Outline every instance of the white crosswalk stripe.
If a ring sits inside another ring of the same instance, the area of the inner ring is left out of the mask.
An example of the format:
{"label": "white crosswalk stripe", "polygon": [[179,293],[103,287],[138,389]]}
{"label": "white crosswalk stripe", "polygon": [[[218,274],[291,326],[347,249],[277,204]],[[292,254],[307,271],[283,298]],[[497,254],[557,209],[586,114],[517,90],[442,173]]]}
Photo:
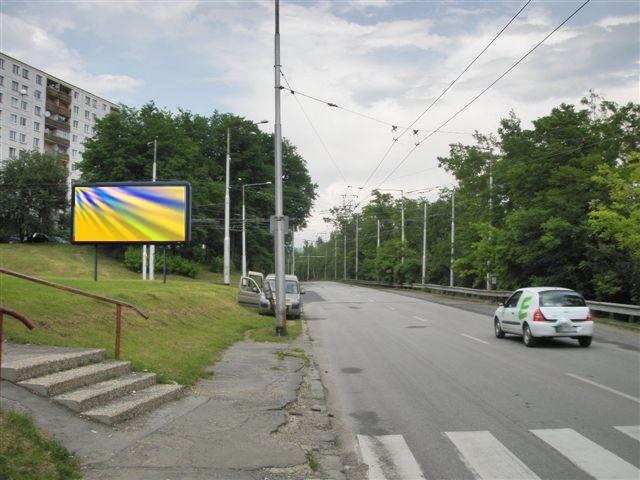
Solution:
{"label": "white crosswalk stripe", "polygon": [[530,430],[533,434],[554,448],[578,467],[598,480],[611,480],[615,479],[636,480],[640,479],[640,470],[624,460],[575,431],[567,428],[561,429],[544,429]]}
{"label": "white crosswalk stripe", "polygon": [[402,435],[392,435],[372,436],[358,435],[357,437],[363,461],[369,466],[368,475],[368,480],[424,480],[424,477],[418,464]]}
{"label": "white crosswalk stripe", "polygon": [[639,441],[640,441],[640,425],[636,425],[634,426],[619,426],[613,427],[616,429]]}
{"label": "white crosswalk stripe", "polygon": [[510,479],[526,480],[540,478],[488,431],[463,431],[461,432],[445,432],[446,436],[451,440],[457,449],[463,461],[469,468],[476,478],[486,480]]}

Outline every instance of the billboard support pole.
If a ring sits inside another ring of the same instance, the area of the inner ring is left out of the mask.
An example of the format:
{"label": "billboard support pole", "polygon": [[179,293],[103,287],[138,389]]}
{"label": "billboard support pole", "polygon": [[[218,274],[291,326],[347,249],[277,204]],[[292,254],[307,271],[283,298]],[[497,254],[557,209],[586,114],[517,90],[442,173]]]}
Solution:
{"label": "billboard support pole", "polygon": [[99,245],[95,244],[94,255],[94,281],[97,281],[98,277],[98,246]]}
{"label": "billboard support pole", "polygon": [[167,272],[166,253],[166,245],[164,245],[163,248],[163,283],[166,284],[167,276]]}

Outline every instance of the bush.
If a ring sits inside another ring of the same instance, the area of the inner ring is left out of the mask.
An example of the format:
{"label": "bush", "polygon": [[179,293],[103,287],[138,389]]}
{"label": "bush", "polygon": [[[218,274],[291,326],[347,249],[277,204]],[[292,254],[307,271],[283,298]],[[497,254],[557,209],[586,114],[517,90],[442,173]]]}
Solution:
{"label": "bush", "polygon": [[210,266],[210,270],[213,272],[221,273],[223,268],[223,258],[221,257],[212,257]]}
{"label": "bush", "polygon": [[[200,270],[200,265],[197,263],[174,254],[167,254],[167,273],[186,276],[192,278],[196,277]],[[140,273],[142,270],[142,247],[136,246],[131,246],[126,249],[124,256],[124,263],[125,267],[132,271]],[[155,271],[160,274],[163,272],[163,256],[161,250],[156,249],[155,264]]]}

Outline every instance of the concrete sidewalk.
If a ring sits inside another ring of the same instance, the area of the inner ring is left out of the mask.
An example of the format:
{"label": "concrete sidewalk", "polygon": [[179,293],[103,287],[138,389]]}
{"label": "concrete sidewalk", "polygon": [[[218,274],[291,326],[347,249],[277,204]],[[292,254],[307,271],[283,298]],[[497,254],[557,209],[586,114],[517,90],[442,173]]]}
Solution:
{"label": "concrete sidewalk", "polygon": [[[292,345],[242,342],[231,347],[216,366],[211,369],[214,378],[198,382],[186,397],[166,405],[148,415],[114,428],[80,419],[67,410],[8,382],[2,382],[2,406],[27,412],[35,418],[38,424],[81,458],[87,479],[229,479],[342,478],[342,468],[327,412],[321,383],[312,363],[306,367],[302,358],[278,355],[278,351],[310,355],[309,340],[300,340]],[[309,455],[318,461],[319,469],[314,472],[309,466]]]}

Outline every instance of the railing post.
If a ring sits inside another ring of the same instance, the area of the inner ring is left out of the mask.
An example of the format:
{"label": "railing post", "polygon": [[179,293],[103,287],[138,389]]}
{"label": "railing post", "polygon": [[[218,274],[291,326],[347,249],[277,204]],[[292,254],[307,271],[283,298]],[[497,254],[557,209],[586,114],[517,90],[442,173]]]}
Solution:
{"label": "railing post", "polygon": [[118,360],[120,359],[120,354],[121,320],[121,305],[116,303],[116,328],[115,351],[115,359]]}

